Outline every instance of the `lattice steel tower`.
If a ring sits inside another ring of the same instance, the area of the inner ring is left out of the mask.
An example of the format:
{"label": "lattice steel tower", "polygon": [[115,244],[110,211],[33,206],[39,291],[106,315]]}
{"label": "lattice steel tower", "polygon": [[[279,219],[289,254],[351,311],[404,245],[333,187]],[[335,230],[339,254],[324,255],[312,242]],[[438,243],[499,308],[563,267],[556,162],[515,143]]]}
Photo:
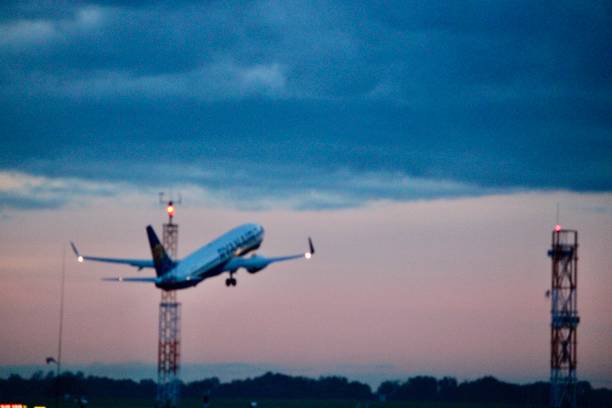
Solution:
{"label": "lattice steel tower", "polygon": [[551,353],[550,357],[551,371],[550,381],[551,385],[550,402],[552,408],[576,408],[576,388],[577,378],[576,374],[577,358],[577,327],[579,323],[579,318],[577,310],[577,263],[578,233],[574,230],[566,230],[557,225],[552,233],[552,245],[548,253],[552,260],[552,277],[550,294],[551,302]]}
{"label": "lattice steel tower", "polygon": [[[176,408],[178,403],[180,382],[178,378],[180,365],[180,311],[181,305],[177,300],[176,291],[166,291],[162,290],[159,308],[159,328],[158,363],[157,408]],[[166,208],[168,216],[168,222],[163,224],[163,244],[167,252],[172,259],[177,260],[178,234],[178,225],[172,222],[175,211],[174,203],[168,200]]]}

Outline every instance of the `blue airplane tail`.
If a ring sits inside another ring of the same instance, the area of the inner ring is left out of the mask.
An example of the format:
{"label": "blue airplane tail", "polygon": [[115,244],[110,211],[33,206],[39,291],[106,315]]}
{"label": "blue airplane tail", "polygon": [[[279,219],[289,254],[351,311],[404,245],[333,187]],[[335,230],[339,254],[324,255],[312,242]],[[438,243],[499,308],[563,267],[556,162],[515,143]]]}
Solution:
{"label": "blue airplane tail", "polygon": [[148,238],[150,246],[155,270],[158,277],[162,276],[169,272],[174,266],[174,262],[172,260],[168,255],[165,249],[159,240],[156,234],[151,225],[146,227],[146,229]]}

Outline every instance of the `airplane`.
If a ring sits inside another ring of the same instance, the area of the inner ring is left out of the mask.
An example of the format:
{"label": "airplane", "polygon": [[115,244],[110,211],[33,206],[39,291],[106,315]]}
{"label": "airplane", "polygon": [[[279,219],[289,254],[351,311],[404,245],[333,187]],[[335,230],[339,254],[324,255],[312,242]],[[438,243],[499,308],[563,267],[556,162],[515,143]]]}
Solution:
{"label": "airplane", "polygon": [[314,255],[315,251],[311,238],[308,237],[309,251],[300,254],[268,258],[254,253],[249,257],[245,256],[261,247],[264,236],[264,230],[262,226],[257,224],[244,224],[229,231],[195,251],[182,260],[174,260],[170,258],[151,225],[145,227],[153,259],[132,259],[97,257],[81,255],[73,242],[70,243],[78,262],[91,261],[130,265],[140,270],[144,268],[155,268],[156,277],[126,277],[102,278],[106,281],[154,283],[157,288],[167,291],[189,288],[197,285],[205,280],[228,272],[229,276],[226,280],[226,286],[236,286],[237,281],[234,275],[240,268],[246,269],[249,273],[256,273],[273,263],[303,258],[309,259]]}

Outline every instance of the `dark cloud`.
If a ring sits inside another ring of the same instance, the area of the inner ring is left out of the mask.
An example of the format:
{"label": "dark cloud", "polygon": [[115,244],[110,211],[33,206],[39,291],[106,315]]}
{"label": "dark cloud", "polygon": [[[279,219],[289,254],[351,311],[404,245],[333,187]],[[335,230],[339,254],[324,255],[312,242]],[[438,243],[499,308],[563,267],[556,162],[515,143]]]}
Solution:
{"label": "dark cloud", "polygon": [[[612,116],[608,115],[612,96],[611,7],[605,3],[555,2],[467,3],[401,2],[394,4],[335,2],[166,3],[161,1],[146,5],[120,2],[70,3],[60,8],[38,3],[10,3],[0,15],[0,102],[3,107],[0,120],[4,148],[0,152],[0,168],[54,177],[71,177],[152,185],[172,175],[167,182],[192,183],[232,196],[241,194],[289,196],[305,191],[335,192],[354,204],[370,198],[410,199],[522,188],[609,192],[612,188]],[[465,187],[456,192],[417,189],[406,192],[397,187],[396,177],[449,182]],[[362,188],[343,181],[342,175],[388,175],[391,188]],[[212,176],[192,176],[194,168]]]}

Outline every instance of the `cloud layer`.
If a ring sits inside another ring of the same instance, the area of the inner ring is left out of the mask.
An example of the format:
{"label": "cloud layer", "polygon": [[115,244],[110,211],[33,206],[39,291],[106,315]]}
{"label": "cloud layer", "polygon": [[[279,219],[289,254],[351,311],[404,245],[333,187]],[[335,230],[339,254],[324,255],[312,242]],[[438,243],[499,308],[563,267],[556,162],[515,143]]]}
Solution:
{"label": "cloud layer", "polygon": [[[3,172],[87,182],[125,182],[133,187],[186,184],[222,195],[289,198],[302,206],[354,205],[373,199],[414,199],[521,189],[567,189],[577,191],[610,191],[612,187],[612,122],[609,109],[612,99],[611,7],[603,3],[553,2],[498,4],[479,0],[460,5],[430,2],[400,2],[389,4],[343,2],[255,1],[248,4],[221,2],[156,2],[142,7],[131,2],[92,2],[57,4],[10,2],[0,13],[0,130],[3,135],[0,168]],[[311,195],[337,197],[318,204],[307,199]],[[407,189],[404,181],[415,180]]]}

